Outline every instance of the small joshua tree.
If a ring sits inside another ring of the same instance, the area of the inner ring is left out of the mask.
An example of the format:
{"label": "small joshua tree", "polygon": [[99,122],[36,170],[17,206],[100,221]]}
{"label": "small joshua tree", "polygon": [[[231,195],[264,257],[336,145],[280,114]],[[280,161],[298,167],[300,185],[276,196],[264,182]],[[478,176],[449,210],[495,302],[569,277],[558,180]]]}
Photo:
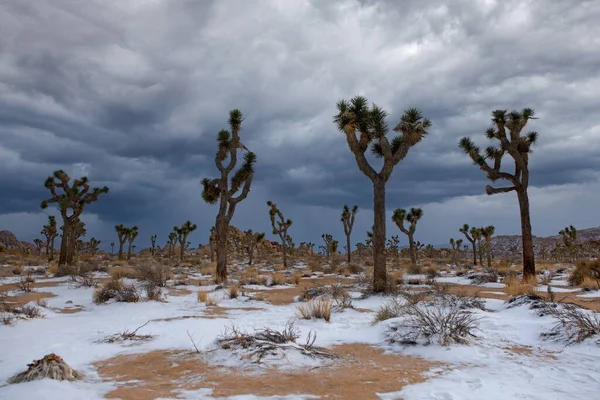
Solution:
{"label": "small joshua tree", "polygon": [[452,253],[452,257],[453,263],[456,263],[462,249],[462,245],[463,241],[462,239],[455,240],[455,239],[451,237],[449,241],[452,247],[453,252]]}
{"label": "small joshua tree", "polygon": [[396,257],[399,255],[399,247],[400,241],[398,235],[392,235],[390,239],[388,239],[387,244],[388,248],[391,250],[392,254]]}
{"label": "small joshua tree", "polygon": [[[219,210],[216,218],[215,229],[216,236],[217,264],[216,279],[218,283],[227,281],[227,249],[229,225],[237,205],[246,198],[249,192],[254,174],[254,167],[256,160],[256,155],[252,152],[246,152],[242,165],[230,178],[230,174],[236,166],[238,150],[247,150],[240,140],[239,134],[243,117],[241,112],[237,109],[230,111],[229,119],[230,131],[221,130],[218,135],[218,148],[215,161],[220,174],[220,178],[212,179],[205,178],[202,182],[203,186],[203,199],[210,204],[215,204],[219,201]],[[228,165],[222,163],[229,158]],[[242,188],[241,194],[234,195]]]}
{"label": "small joshua tree", "polygon": [[98,240],[93,237],[92,237],[89,242],[89,249],[92,256],[94,256],[98,250],[101,242],[101,240]]}
{"label": "small joshua tree", "polygon": [[491,239],[495,232],[495,227],[492,225],[491,225],[481,228],[480,229],[483,237],[485,240],[485,244],[487,255],[487,260],[488,268],[492,268],[492,258],[491,243]]}
{"label": "small joshua tree", "polygon": [[48,261],[52,261],[54,258],[54,243],[55,239],[58,235],[56,220],[54,216],[48,216],[48,225],[44,225],[41,234],[45,235],[46,241],[46,254],[48,257]]}
{"label": "small joshua tree", "polygon": [[61,247],[58,265],[68,265],[72,264],[76,243],[76,239],[72,231],[73,224],[78,221],[86,205],[90,204],[98,200],[99,196],[109,191],[108,187],[90,189],[87,177],[76,179],[71,183],[71,177],[62,170],[56,170],[45,182],[45,187],[50,191],[51,195],[49,199],[42,201],[40,205],[42,209],[46,209],[50,203],[56,203],[63,220],[63,235],[61,239]]}
{"label": "small joshua tree", "polygon": [[[530,217],[530,208],[528,195],[529,175],[529,156],[531,152],[531,147],[537,142],[538,132],[532,132],[522,135],[522,131],[530,119],[534,119],[534,111],[528,107],[519,112],[503,110],[492,111],[492,118],[493,126],[486,131],[486,136],[491,140],[499,141],[499,146],[490,146],[486,148],[485,155],[482,154],[479,147],[475,146],[471,139],[467,137],[462,138],[459,143],[459,147],[487,174],[487,178],[492,182],[502,179],[510,182],[511,186],[496,188],[489,185],[485,188],[488,195],[516,191],[520,209],[523,257],[523,273],[524,277],[535,276],[535,260]],[[514,160],[514,173],[505,172],[501,171],[501,162],[506,153]],[[491,165],[485,160],[490,160],[493,164]]]}
{"label": "small joshua tree", "polygon": [[152,235],[150,239],[151,239],[151,255],[154,256],[156,251],[156,245],[157,235],[155,234],[156,235]]}
{"label": "small joshua tree", "polygon": [[174,253],[174,249],[177,242],[178,237],[177,233],[173,231],[174,232],[170,232],[168,236],[168,241],[167,243],[169,247],[169,256],[171,257]]}
{"label": "small joshua tree", "polygon": [[[409,212],[403,209],[396,209],[393,214],[392,219],[396,224],[401,231],[408,236],[410,253],[411,262],[414,266],[417,260],[417,256],[415,250],[414,235],[418,221],[422,217],[423,213],[422,209],[418,208],[411,208]],[[409,224],[408,229],[404,227],[404,220]]]}
{"label": "small joshua tree", "polygon": [[[386,290],[387,273],[385,248],[386,240],[386,227],[385,186],[391,175],[394,167],[405,158],[410,148],[419,143],[426,134],[431,124],[429,120],[424,118],[419,110],[412,108],[405,111],[400,120],[393,130],[401,134],[390,141],[387,136],[388,128],[386,121],[387,113],[374,104],[369,108],[367,98],[360,96],[356,96],[348,101],[344,100],[337,103],[338,114],[334,118],[334,122],[339,130],[346,135],[347,142],[361,172],[369,178],[373,185],[374,203],[373,259],[374,263],[373,288],[375,292],[382,292]],[[374,155],[383,159],[383,168],[378,172],[370,165],[365,155],[370,146]]]}
{"label": "small joshua tree", "polygon": [[282,244],[283,262],[284,267],[288,268],[287,259],[287,246],[288,230],[292,223],[291,219],[286,220],[282,212],[278,209],[276,204],[270,201],[267,201],[267,204],[270,208],[269,213],[271,224],[273,229],[272,233],[279,236]]}
{"label": "small joshua tree", "polygon": [[472,237],[475,241],[477,245],[477,252],[479,256],[479,262],[483,267],[483,253],[481,243],[483,236],[482,228],[478,228],[472,227],[470,233]]}
{"label": "small joshua tree", "polygon": [[42,249],[44,242],[40,239],[34,239],[34,244],[39,255],[41,256]]}
{"label": "small joshua tree", "polygon": [[358,206],[354,205],[351,210],[348,205],[344,205],[343,210],[341,216],[341,221],[343,224],[344,232],[346,236],[347,261],[349,265],[351,262],[351,239],[350,239],[353,226],[358,208]]}
{"label": "small joshua tree", "polygon": [[183,261],[187,240],[187,236],[197,229],[197,225],[192,223],[188,220],[180,227],[175,226],[173,229],[177,236],[177,239],[180,245],[180,260]]}
{"label": "small joshua tree", "polygon": [[337,250],[339,243],[337,240],[334,240],[332,235],[330,234],[322,234],[322,238],[325,243],[325,245],[321,247],[324,251],[326,256],[328,257],[332,257],[337,251]]}
{"label": "small joshua tree", "polygon": [[110,243],[111,249],[111,254],[114,254],[114,249],[115,243],[113,242]]}
{"label": "small joshua tree", "polygon": [[311,256],[312,255],[314,254],[314,249],[315,243],[311,242],[307,242],[306,245],[306,246],[309,250]]}
{"label": "small joshua tree", "polygon": [[[476,241],[470,234],[470,228],[468,224],[464,224],[462,228],[459,229],[459,232],[463,233],[468,241],[471,243],[473,251],[473,265],[477,265]],[[473,228],[472,227],[471,231],[474,231],[472,230],[477,228]]]}
{"label": "small joshua tree", "polygon": [[253,257],[257,246],[265,237],[265,233],[254,233],[251,229],[244,232],[244,247],[247,254],[249,260],[248,265],[252,265],[253,261]]}
{"label": "small joshua tree", "polygon": [[577,232],[576,228],[572,225],[568,227],[563,228],[565,229],[559,231],[559,235],[562,237],[563,243],[565,247],[570,254],[571,262],[575,263],[577,259],[577,248],[576,244],[577,236]]}
{"label": "small joshua tree", "polygon": [[135,247],[133,244],[139,233],[138,231],[138,227],[137,225],[130,228],[129,228],[127,233],[128,249],[127,260],[131,259],[133,247]]}
{"label": "small joshua tree", "polygon": [[118,259],[120,260],[122,259],[123,251],[124,244],[126,243],[128,238],[129,228],[127,228],[122,224],[118,224],[120,225],[115,225],[115,229],[117,233],[119,242]]}

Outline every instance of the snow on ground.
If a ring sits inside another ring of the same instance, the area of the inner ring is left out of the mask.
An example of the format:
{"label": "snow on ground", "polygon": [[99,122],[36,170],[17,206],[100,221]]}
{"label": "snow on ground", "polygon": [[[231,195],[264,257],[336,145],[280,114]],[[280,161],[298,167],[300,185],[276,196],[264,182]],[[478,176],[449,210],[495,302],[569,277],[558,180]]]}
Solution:
{"label": "snow on ground", "polygon": [[[168,296],[168,302],[116,303],[97,305],[92,302],[93,290],[64,283],[60,286],[42,288],[58,296],[47,299],[49,309],[44,309],[45,318],[17,322],[12,326],[0,326],[0,382],[4,382],[12,375],[24,369],[27,363],[51,352],[59,353],[71,366],[89,376],[85,382],[70,383],[47,380],[0,387],[0,398],[8,400],[30,398],[59,399],[99,399],[116,384],[100,381],[91,363],[121,354],[146,352],[161,349],[193,349],[188,332],[201,350],[214,349],[214,340],[233,324],[249,332],[259,328],[282,329],[288,321],[295,319],[297,304],[274,306],[247,298],[225,299],[223,290],[216,292],[222,299],[219,306],[226,309],[225,315],[211,315],[210,319],[201,317],[211,314],[207,307],[197,302],[196,293],[205,287],[190,287],[194,292],[183,296]],[[297,320],[296,325],[300,330],[301,342],[311,330],[317,333],[316,345],[326,347],[346,343],[364,343],[384,348],[388,351],[418,356],[451,364],[422,383],[410,385],[395,393],[380,394],[381,399],[442,399],[446,400],[495,399],[595,399],[600,383],[600,347],[591,340],[568,347],[541,339],[540,334],[550,329],[554,323],[551,317],[539,317],[525,306],[508,309],[502,300],[486,300],[487,311],[476,311],[481,320],[477,338],[470,345],[399,347],[385,344],[385,331],[392,320],[372,325],[373,314],[350,309],[332,315],[331,324],[321,320]],[[103,343],[102,339],[109,335],[136,328],[149,320],[153,320],[137,333],[157,335],[153,340],[131,344]],[[383,296],[372,296],[366,299],[353,299],[355,307],[375,311],[388,299]],[[259,397],[248,395],[229,397],[238,400],[269,399],[296,400],[314,398],[306,395]],[[191,399],[212,399],[209,389],[196,391],[181,391],[181,397]],[[84,311],[72,314],[63,314],[55,311],[68,303],[84,306]],[[532,352],[530,356],[507,350],[514,346],[528,346]],[[228,365],[239,363],[232,354],[230,360],[218,359],[220,363]],[[302,364],[303,360],[291,360]]]}
{"label": "snow on ground", "polygon": [[587,293],[579,295],[576,297],[587,298],[599,298],[600,296],[600,290],[595,290],[597,291],[591,291]]}

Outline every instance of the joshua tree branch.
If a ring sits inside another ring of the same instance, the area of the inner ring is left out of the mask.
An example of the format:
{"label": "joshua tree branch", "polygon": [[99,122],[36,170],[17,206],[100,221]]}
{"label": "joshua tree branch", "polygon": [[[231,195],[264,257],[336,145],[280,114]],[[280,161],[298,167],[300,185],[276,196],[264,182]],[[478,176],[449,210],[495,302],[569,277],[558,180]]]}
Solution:
{"label": "joshua tree branch", "polygon": [[507,193],[515,190],[518,188],[515,186],[508,187],[502,188],[495,188],[489,185],[487,185],[485,189],[487,194],[490,195],[501,193]]}

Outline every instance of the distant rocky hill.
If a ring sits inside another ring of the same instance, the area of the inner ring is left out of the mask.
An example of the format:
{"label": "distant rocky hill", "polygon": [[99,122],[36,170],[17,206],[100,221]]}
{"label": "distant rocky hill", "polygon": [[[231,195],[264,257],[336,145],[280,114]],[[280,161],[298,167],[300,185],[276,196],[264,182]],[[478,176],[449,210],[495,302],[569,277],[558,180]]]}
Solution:
{"label": "distant rocky hill", "polygon": [[23,247],[21,246],[26,246],[30,248],[30,250],[34,250],[35,246],[31,243],[19,241],[15,235],[10,231],[6,230],[2,230],[0,233],[0,247],[7,249],[15,249]]}
{"label": "distant rocky hill", "polygon": [[[501,257],[509,257],[521,253],[522,245],[520,235],[501,235],[492,238],[492,250],[495,255]],[[534,248],[536,255],[549,255],[556,246],[563,242],[560,235],[545,237],[538,237],[534,236]],[[577,241],[582,245],[588,245],[594,247],[600,245],[600,227],[584,229],[577,231]]]}

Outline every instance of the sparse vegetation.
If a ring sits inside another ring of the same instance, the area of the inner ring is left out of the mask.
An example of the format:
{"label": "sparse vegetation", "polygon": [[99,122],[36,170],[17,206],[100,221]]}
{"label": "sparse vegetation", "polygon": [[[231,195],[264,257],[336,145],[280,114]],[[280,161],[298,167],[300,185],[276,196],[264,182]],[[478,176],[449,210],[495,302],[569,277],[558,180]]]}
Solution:
{"label": "sparse vegetation", "polygon": [[311,300],[307,303],[297,307],[297,314],[298,318],[307,320],[314,319],[323,319],[327,322],[330,322],[333,306],[333,302],[326,298],[321,297]]}

